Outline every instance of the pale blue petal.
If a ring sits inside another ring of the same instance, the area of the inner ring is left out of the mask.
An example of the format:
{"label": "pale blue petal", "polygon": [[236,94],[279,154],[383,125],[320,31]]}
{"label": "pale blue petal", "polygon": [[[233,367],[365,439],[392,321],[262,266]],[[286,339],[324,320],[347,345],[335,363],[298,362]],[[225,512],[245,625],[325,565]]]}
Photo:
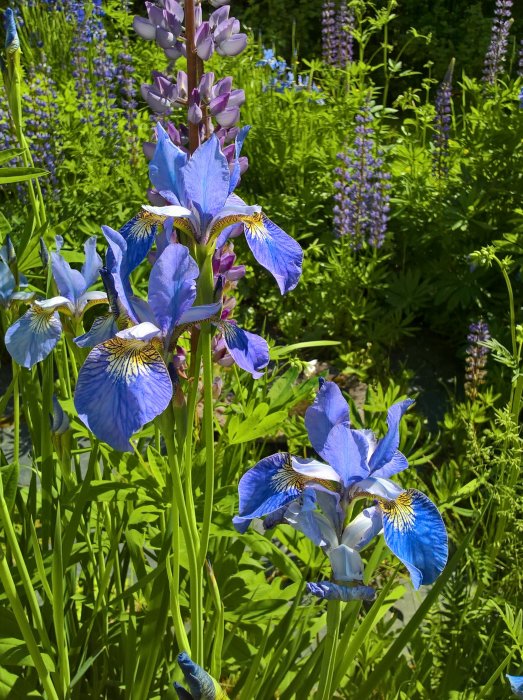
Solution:
{"label": "pale blue petal", "polygon": [[99,271],[102,266],[102,261],[96,250],[96,237],[92,236],[84,245],[85,257],[85,262],[82,267],[81,273],[84,279],[84,291],[93,285],[97,280],[99,275]]}
{"label": "pale blue petal", "polygon": [[406,399],[391,406],[388,410],[387,418],[388,430],[387,434],[378,442],[376,448],[371,457],[369,464],[371,472],[374,476],[387,478],[404,469],[408,466],[404,457],[397,451],[399,444],[399,423],[406,410],[415,402],[410,399]]}
{"label": "pale blue petal", "polygon": [[324,446],[320,453],[323,459],[329,463],[339,475],[342,484],[346,487],[355,482],[366,478],[369,473],[367,462],[368,443],[365,438],[356,431],[351,429],[349,423],[338,423],[331,429]]}
{"label": "pale blue petal", "polygon": [[342,544],[328,551],[329,559],[333,573],[333,579],[339,582],[362,581],[364,568],[362,559],[357,551],[343,544]]}
{"label": "pale blue petal", "polygon": [[342,535],[342,543],[353,549],[360,551],[366,547],[381,531],[383,526],[381,511],[376,505],[365,509],[353,519],[345,529]]}
{"label": "pale blue petal", "polygon": [[52,274],[58,289],[61,296],[67,297],[70,301],[74,302],[86,291],[86,286],[84,278],[80,271],[71,268],[69,264],[63,258],[59,253],[51,252],[51,259]]}
{"label": "pale blue petal", "polygon": [[290,503],[285,513],[285,521],[299,531],[306,535],[315,545],[330,548],[338,546],[338,539],[334,526],[325,515],[317,510],[317,502],[315,492],[313,488],[308,487],[303,492],[300,497]]}
{"label": "pale blue petal", "polygon": [[240,129],[235,139],[235,158],[230,178],[229,189],[229,194],[231,194],[237,186],[240,180],[241,175],[239,159],[244,142],[252,126],[247,125]]}
{"label": "pale blue petal", "polygon": [[15,278],[7,264],[0,260],[0,304],[7,306],[15,289],[16,283]]}
{"label": "pale blue petal", "polygon": [[127,258],[127,243],[120,233],[107,226],[102,226],[102,230],[109,246],[106,257],[107,265],[107,269],[112,278],[112,283],[108,284],[106,272],[102,270],[102,277],[106,285],[107,293],[112,305],[114,304],[113,299],[116,296],[118,307],[123,309],[133,322],[138,323],[139,319],[133,306],[132,299],[133,295],[129,280],[129,272]]}
{"label": "pale blue petal", "polygon": [[412,489],[402,492],[394,501],[379,500],[379,506],[382,512],[385,543],[406,566],[416,589],[421,585],[433,583],[444,569],[448,556],[448,543],[446,529],[440,514],[436,507],[427,496],[418,491]]}
{"label": "pale blue petal", "polygon": [[215,317],[220,313],[222,306],[222,302],[218,300],[218,302],[211,304],[195,306],[185,311],[179,319],[178,321],[179,325],[201,322]]}
{"label": "pale blue petal", "polygon": [[62,328],[58,313],[52,310],[47,310],[36,305],[31,308],[6,331],[5,338],[5,344],[9,353],[18,364],[24,367],[29,368],[46,358],[52,351],[60,339]]}
{"label": "pale blue petal", "polygon": [[189,254],[189,250],[181,244],[169,244],[157,259],[151,271],[149,282],[149,304],[153,311],[164,338],[168,341],[182,314],[191,307],[196,297],[196,280],[199,274],[199,267]]}
{"label": "pale blue petal", "polygon": [[79,417],[95,435],[99,439],[120,451],[132,451],[129,438],[166,409],[172,397],[172,383],[168,371],[160,354],[152,344],[133,339],[127,340],[118,336],[96,347],[90,352],[79,374],[74,400]]}
{"label": "pale blue petal", "polygon": [[151,182],[158,191],[169,191],[175,195],[177,201],[172,203],[185,205],[186,201],[185,191],[181,171],[187,162],[188,157],[186,153],[176,146],[171,140],[164,128],[158,122],[157,127],[157,134],[158,140],[156,146],[154,155],[149,165],[149,173]]}
{"label": "pale blue petal", "polygon": [[375,591],[370,587],[361,585],[349,586],[341,586],[331,582],[324,581],[317,583],[307,583],[307,588],[308,592],[317,597],[329,600],[339,600],[345,602],[349,602],[355,600],[361,600],[372,601],[375,597]]}
{"label": "pale blue petal", "polygon": [[510,683],[512,692],[519,698],[523,698],[523,676],[512,676],[507,674],[506,676]]}
{"label": "pale blue petal", "polygon": [[349,408],[347,402],[344,398],[339,387],[334,383],[320,379],[320,388],[312,405],[307,408],[305,415],[305,423],[311,444],[319,455],[322,451],[328,436],[331,430],[336,424],[345,422],[349,424]]}
{"label": "pale blue petal", "polygon": [[197,148],[182,171],[187,195],[200,215],[200,221],[201,231],[205,231],[210,221],[223,207],[229,194],[230,174],[226,156],[222,153],[218,137],[214,133],[210,138]]}
{"label": "pale blue petal", "polygon": [[84,347],[91,348],[104,342],[115,336],[118,331],[118,328],[113,314],[111,313],[96,318],[93,323],[90,330],[82,335],[74,338],[74,342],[80,347]]}
{"label": "pale blue petal", "polygon": [[302,270],[303,252],[299,244],[263,214],[258,216],[253,216],[250,222],[245,222],[244,227],[246,241],[257,262],[270,272],[276,280],[282,294],[292,290],[297,286]]}

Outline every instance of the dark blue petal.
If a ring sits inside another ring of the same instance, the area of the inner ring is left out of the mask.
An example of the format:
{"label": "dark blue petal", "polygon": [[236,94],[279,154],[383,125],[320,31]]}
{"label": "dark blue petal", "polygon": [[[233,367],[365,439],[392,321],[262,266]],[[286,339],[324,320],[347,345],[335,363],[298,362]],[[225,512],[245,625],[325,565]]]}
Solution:
{"label": "dark blue petal", "polygon": [[143,209],[122,227],[119,232],[126,241],[127,245],[127,269],[130,274],[145,258],[149,252],[153,244],[158,228],[158,224],[162,222],[162,218]]}
{"label": "dark blue petal", "polygon": [[523,698],[523,676],[512,676],[507,674],[506,676],[510,683],[512,692],[519,698]]}
{"label": "dark blue petal", "polygon": [[241,534],[245,533],[249,527],[252,520],[251,518],[242,518],[239,516],[233,516],[233,525],[237,532]]}
{"label": "dark blue petal", "polygon": [[366,479],[369,474],[367,459],[368,442],[358,431],[351,429],[349,423],[345,422],[336,425],[332,428],[322,449],[319,453],[326,462],[331,465],[338,474],[344,486],[348,486],[356,481]]}
{"label": "dark blue petal", "polygon": [[294,289],[298,283],[302,270],[303,251],[297,242],[263,214],[257,216],[253,216],[250,222],[246,222],[244,226],[246,240],[256,260],[275,277],[282,294]]}
{"label": "dark blue petal", "polygon": [[244,142],[252,126],[246,125],[239,131],[235,139],[235,158],[230,178],[229,189],[229,194],[232,193],[238,184],[241,176],[240,165],[239,159]]}
{"label": "dark blue petal", "polygon": [[339,387],[334,383],[325,381],[321,385],[313,404],[307,410],[305,416],[305,423],[311,444],[319,455],[323,449],[324,445],[331,430],[336,424],[344,422],[349,423],[349,408],[347,402],[344,398]]}
{"label": "dark blue petal", "polygon": [[69,428],[70,423],[68,415],[64,411],[61,405],[54,394],[52,398],[53,404],[53,411],[51,423],[51,432],[56,435],[61,435],[66,432]]}
{"label": "dark blue petal", "polygon": [[84,347],[91,348],[108,340],[115,336],[118,330],[114,315],[111,313],[96,318],[93,323],[90,330],[82,335],[74,338],[74,342],[80,347]]}
{"label": "dark blue petal", "polygon": [[361,585],[351,586],[341,586],[331,582],[324,582],[315,583],[307,583],[307,589],[309,593],[323,599],[332,600],[339,600],[345,602],[349,602],[355,600],[361,600],[372,601],[375,597],[375,591],[370,587]]}
{"label": "dark blue petal", "polygon": [[228,197],[230,176],[227,160],[221,150],[218,138],[214,135],[197,148],[182,171],[187,195],[199,214],[201,231],[205,231],[212,217],[222,209]]}
{"label": "dark blue petal", "polygon": [[151,182],[158,191],[170,191],[176,196],[177,202],[172,202],[178,204],[185,205],[186,197],[181,170],[187,162],[187,154],[185,153],[172,142],[167,133],[158,122],[157,129],[157,135],[158,139],[154,155],[149,165],[149,173]]}
{"label": "dark blue petal", "polygon": [[180,685],[179,684],[175,682],[174,684],[174,688],[178,696],[179,700],[193,700],[193,698],[191,694]]}
{"label": "dark blue petal", "polygon": [[269,351],[267,343],[263,338],[255,334],[245,331],[235,324],[230,322],[223,322],[221,326],[225,343],[230,354],[238,366],[246,371],[251,373],[254,378],[260,378],[263,374],[262,370],[268,365],[269,359]]}
{"label": "dark blue petal", "polygon": [[51,252],[51,259],[52,274],[58,288],[60,295],[65,297],[74,302],[85,292],[86,287],[84,278],[80,271],[71,268],[69,264],[63,258],[59,253]]}
{"label": "dark blue petal", "polygon": [[14,291],[16,284],[15,278],[7,264],[0,260],[0,303],[6,307]]}
{"label": "dark blue petal", "polygon": [[99,275],[99,271],[102,266],[102,261],[96,250],[96,237],[92,236],[84,245],[85,257],[85,262],[82,268],[81,273],[84,279],[84,291],[93,285],[97,280]]}
{"label": "dark blue petal", "polygon": [[243,519],[251,519],[255,517],[261,517],[277,510],[299,496],[303,490],[307,479],[293,470],[290,455],[286,453],[278,453],[263,459],[243,475],[238,485],[239,499],[239,516]]}
{"label": "dark blue petal", "polygon": [[149,304],[153,311],[163,336],[168,340],[183,313],[191,307],[196,297],[196,280],[199,274],[199,267],[189,254],[189,249],[178,243],[168,245],[158,258],[151,271],[149,282]]}
{"label": "dark blue petal", "polygon": [[51,310],[43,309],[36,304],[8,329],[5,335],[5,344],[8,351],[16,362],[23,367],[29,368],[46,358],[54,348],[60,339],[62,328],[58,313]]}
{"label": "dark blue petal", "polygon": [[194,663],[186,653],[182,652],[177,656],[177,661],[184,675],[186,682],[189,687],[193,700],[221,700],[226,697],[217,682],[206,672],[198,664]]}
{"label": "dark blue petal", "polygon": [[390,549],[406,565],[416,590],[420,585],[433,583],[445,567],[448,556],[448,545],[446,529],[440,514],[436,507],[427,496],[416,490],[403,491],[394,501],[379,500],[379,506],[382,512],[385,542]]}
{"label": "dark blue petal", "polygon": [[138,340],[116,337],[94,348],[89,354],[79,373],[74,402],[80,418],[98,438],[118,450],[131,451],[130,437],[144,425],[163,412],[172,398],[172,383],[166,366],[159,352],[152,344]]}
{"label": "dark blue petal", "polygon": [[387,434],[379,441],[375,450],[370,459],[369,464],[372,475],[378,477],[387,478],[404,469],[408,466],[404,457],[397,450],[399,443],[399,423],[406,410],[415,402],[410,399],[406,399],[391,406],[388,410],[387,418],[388,430]]}

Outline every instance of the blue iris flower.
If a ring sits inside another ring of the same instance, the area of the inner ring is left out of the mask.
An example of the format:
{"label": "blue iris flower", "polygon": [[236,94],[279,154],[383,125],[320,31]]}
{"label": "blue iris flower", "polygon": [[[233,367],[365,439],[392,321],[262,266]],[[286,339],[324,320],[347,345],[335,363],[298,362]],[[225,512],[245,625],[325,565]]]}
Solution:
{"label": "blue iris flower", "polygon": [[227,696],[221,688],[216,680],[201,668],[198,664],[194,663],[186,653],[183,652],[178,655],[177,660],[190,691],[185,690],[182,686],[177,683],[174,684],[179,700],[226,700]]}
{"label": "blue iris flower", "polygon": [[303,253],[298,243],[263,214],[259,206],[249,206],[233,192],[240,180],[240,152],[249,127],[244,127],[236,137],[235,156],[231,168],[221,149],[219,139],[214,135],[197,148],[190,158],[172,142],[165,130],[157,124],[158,142],[149,167],[151,183],[170,206],[160,207],[144,206],[148,213],[166,217],[172,217],[176,226],[194,238],[201,245],[215,244],[218,249],[223,246],[232,232],[234,224],[243,223],[246,241],[256,260],[274,276],[282,294],[291,290],[297,285],[301,272]]}
{"label": "blue iris flower", "polygon": [[59,341],[62,331],[62,324],[58,312],[77,320],[81,318],[87,308],[93,305],[107,302],[107,295],[101,291],[87,291],[96,281],[102,262],[96,251],[96,238],[92,237],[84,244],[85,261],[81,271],[73,269],[58,252],[51,253],[51,263],[52,273],[60,295],[49,299],[33,301],[28,311],[7,330],[5,337],[6,348],[17,363],[24,367],[29,368],[47,357]]}
{"label": "blue iris flower", "polygon": [[[336,383],[322,381],[316,400],[306,411],[305,421],[312,447],[326,462],[279,453],[264,458],[242,477],[239,484],[239,515],[234,520],[238,531],[244,531],[252,518],[267,516],[265,525],[272,526],[280,522],[288,523],[305,534],[328,555],[333,571],[333,584],[309,584],[309,592],[325,597],[348,599],[370,596],[369,588],[361,586],[359,591],[342,590],[363,579],[363,564],[359,552],[383,530],[385,541],[391,550],[407,567],[415,588],[434,582],[445,566],[448,554],[447,534],[441,517],[435,505],[422,493],[414,489],[404,490],[389,478],[408,467],[407,459],[399,450],[399,423],[404,413],[413,402],[408,399],[397,403],[389,408],[387,417],[388,433],[378,441],[370,430],[353,430],[349,418],[349,407]],[[374,503],[346,525],[348,509],[355,499],[371,499]]]}
{"label": "blue iris flower", "polygon": [[507,674],[506,676],[510,683],[512,692],[519,698],[523,698],[523,676],[512,676]]}
{"label": "blue iris flower", "polygon": [[177,243],[169,243],[161,250],[151,270],[147,302],[134,295],[129,280],[130,269],[136,259],[136,252],[129,249],[138,243],[107,227],[102,227],[103,232],[109,245],[105,268],[100,270],[109,296],[111,313],[97,320],[89,332],[74,340],[81,347],[94,347],[80,370],[74,400],[80,418],[98,438],[121,451],[131,450],[130,437],[166,409],[172,399],[173,388],[168,366],[180,334],[193,324],[215,318],[218,325],[225,325],[224,333],[229,351],[239,366],[256,375],[269,361],[268,347],[263,339],[236,326],[232,337],[228,330],[230,323],[219,321],[221,302],[194,307],[199,269],[186,247]]}

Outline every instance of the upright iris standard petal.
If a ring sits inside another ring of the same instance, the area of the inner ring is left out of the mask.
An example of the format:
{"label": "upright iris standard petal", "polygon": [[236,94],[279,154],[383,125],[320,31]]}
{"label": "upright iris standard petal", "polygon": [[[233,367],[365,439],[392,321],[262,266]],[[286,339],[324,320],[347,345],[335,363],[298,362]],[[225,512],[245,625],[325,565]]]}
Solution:
{"label": "upright iris standard petal", "polygon": [[344,544],[335,547],[328,552],[328,556],[332,567],[333,577],[338,582],[363,581],[363,562],[361,557],[357,551]]}
{"label": "upright iris standard petal", "polygon": [[140,336],[140,326],[148,326],[152,324],[141,324],[94,348],[88,356],[79,373],[74,402],[80,418],[98,438],[118,450],[125,451],[131,450],[130,437],[143,426],[165,410],[172,397],[172,383],[167,369],[161,355],[152,343],[131,335]]}
{"label": "upright iris standard petal", "polygon": [[4,261],[0,260],[0,304],[7,306],[13,294],[16,284],[14,276],[9,267]]}
{"label": "upright iris standard petal", "polygon": [[229,187],[230,175],[227,160],[220,147],[220,142],[214,133],[210,138],[197,148],[182,171],[187,195],[199,214],[201,230],[204,231],[213,216],[223,208],[229,194]]}
{"label": "upright iris standard petal", "polygon": [[8,329],[5,335],[5,344],[9,353],[18,364],[24,367],[29,368],[46,358],[51,352],[59,341],[62,329],[59,315],[52,309],[47,309],[35,304]]}
{"label": "upright iris standard petal", "polygon": [[512,692],[519,698],[523,698],[523,676],[512,676],[507,674],[506,676],[510,683]]}
{"label": "upright iris standard petal", "polygon": [[149,173],[151,182],[158,192],[169,191],[174,195],[177,201],[172,203],[183,205],[186,203],[185,191],[181,171],[187,162],[187,154],[175,145],[171,140],[168,134],[162,126],[158,122],[157,129],[157,135],[158,139],[154,155],[149,165]]}
{"label": "upright iris standard petal", "polygon": [[364,436],[357,431],[350,428],[347,422],[335,425],[330,432],[320,454],[336,471],[345,487],[356,481],[365,479],[368,475],[367,455],[368,443]]}
{"label": "upright iris standard petal", "polygon": [[154,313],[164,338],[169,339],[182,314],[191,307],[196,297],[196,280],[199,274],[198,266],[189,254],[189,250],[181,244],[169,244],[157,259],[151,271],[149,282],[149,303]]}
{"label": "upright iris standard petal", "polygon": [[331,430],[336,424],[345,422],[349,424],[349,408],[347,402],[344,398],[339,387],[334,382],[327,382],[322,379],[320,381],[320,388],[312,405],[307,410],[305,414],[305,423],[311,444],[319,455],[322,451],[328,436]]}
{"label": "upright iris standard petal", "polygon": [[330,522],[328,518],[317,509],[316,495],[314,489],[306,487],[301,496],[290,503],[285,512],[284,521],[290,524],[297,530],[303,533],[317,546],[330,547],[336,547],[338,543],[338,539],[335,529],[335,524]]}
{"label": "upright iris standard petal", "polygon": [[272,513],[298,497],[303,490],[307,482],[307,478],[293,470],[290,454],[284,453],[278,453],[263,459],[243,475],[238,485],[239,497],[239,518],[244,519],[250,519]]}
{"label": "upright iris standard petal", "polygon": [[263,374],[262,370],[268,365],[269,359],[269,351],[267,343],[262,337],[244,330],[232,322],[226,321],[221,324],[224,339],[228,350],[235,362],[239,367],[252,374],[253,378],[260,378]]}
{"label": "upright iris standard petal", "polygon": [[383,526],[381,511],[376,505],[363,510],[360,514],[356,516],[345,529],[342,535],[342,543],[353,549],[359,551],[366,547],[380,532]]}
{"label": "upright iris standard petal", "polygon": [[433,583],[445,567],[448,556],[448,546],[446,528],[436,507],[427,496],[416,490],[411,489],[403,492],[393,501],[379,500],[379,506],[382,513],[385,542],[390,549],[406,565],[416,590],[420,585]]}
{"label": "upright iris standard petal", "polygon": [[302,270],[303,252],[299,244],[263,214],[252,216],[250,220],[245,223],[245,235],[248,245],[256,260],[272,274],[276,280],[282,294],[294,289],[298,283]]}
{"label": "upright iris standard petal", "polygon": [[53,277],[55,281],[60,294],[65,297],[74,302],[82,295],[86,288],[85,281],[83,276],[80,271],[71,268],[69,264],[63,258],[59,253],[51,252],[51,264]]}
{"label": "upright iris standard petal", "polygon": [[315,583],[307,583],[307,588],[308,592],[317,597],[329,600],[339,600],[345,602],[349,602],[353,600],[361,600],[372,601],[375,597],[375,592],[373,588],[361,585],[351,586],[341,586],[331,582],[324,582]]}
{"label": "upright iris standard petal", "polygon": [[388,432],[377,444],[376,448],[370,458],[369,464],[371,472],[374,476],[387,478],[404,469],[408,466],[407,461],[403,455],[398,452],[399,438],[399,423],[406,410],[415,402],[409,398],[393,405],[389,408],[387,416]]}
{"label": "upright iris standard petal", "polygon": [[132,291],[129,280],[129,272],[127,258],[127,243],[120,233],[107,226],[102,226],[103,233],[109,245],[107,253],[107,268],[111,278],[110,282],[107,278],[108,276],[103,269],[101,273],[106,289],[110,286],[108,296],[111,301],[111,305],[116,302],[118,305],[119,312],[122,308],[133,322],[138,323],[139,319],[133,306],[132,299]]}
{"label": "upright iris standard petal", "polygon": [[235,139],[235,156],[230,177],[229,188],[229,194],[231,194],[237,186],[241,176],[240,157],[243,144],[251,128],[248,124],[240,129]]}
{"label": "upright iris standard petal", "polygon": [[91,348],[108,340],[115,336],[118,331],[118,327],[113,313],[110,313],[96,318],[93,323],[89,331],[80,336],[74,338],[74,342],[80,347],[84,347]]}
{"label": "upright iris standard petal", "polygon": [[85,257],[85,261],[82,267],[81,273],[84,280],[84,291],[93,285],[97,280],[99,275],[99,271],[102,266],[102,261],[96,250],[96,237],[94,236],[88,239],[84,246]]}
{"label": "upright iris standard petal", "polygon": [[127,243],[127,257],[128,261],[127,266],[129,273],[133,271],[146,257],[152,246],[158,229],[158,225],[163,221],[163,217],[160,217],[143,209],[129,221],[120,229],[120,233]]}

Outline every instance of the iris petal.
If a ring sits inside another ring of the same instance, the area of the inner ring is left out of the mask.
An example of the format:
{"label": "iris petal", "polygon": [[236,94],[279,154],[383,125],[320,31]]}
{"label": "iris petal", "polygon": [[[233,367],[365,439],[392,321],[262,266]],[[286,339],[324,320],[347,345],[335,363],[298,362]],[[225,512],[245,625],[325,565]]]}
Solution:
{"label": "iris petal", "polygon": [[189,254],[189,250],[181,244],[169,244],[157,259],[151,271],[149,282],[149,303],[154,313],[164,338],[169,339],[176,325],[183,313],[191,307],[196,297],[196,280],[199,274],[199,267]]}
{"label": "iris petal", "polygon": [[357,580],[362,582],[363,578],[363,562],[361,557],[357,551],[343,544],[342,544],[328,551],[329,560],[331,564],[333,573],[333,578],[337,581],[345,582]]}
{"label": "iris petal", "polygon": [[71,268],[69,264],[63,258],[60,254],[52,251],[51,256],[52,273],[61,296],[67,297],[70,301],[74,302],[86,291],[86,286],[84,278],[80,271]]}
{"label": "iris petal", "polygon": [[15,278],[7,264],[0,260],[0,304],[7,305],[10,300],[16,285]]}
{"label": "iris petal", "polygon": [[115,336],[118,331],[118,328],[113,314],[110,313],[103,316],[97,317],[94,321],[89,331],[78,337],[74,338],[74,342],[80,347],[84,347],[91,348],[108,340]]}
{"label": "iris petal", "polygon": [[226,700],[227,697],[215,679],[210,676],[204,669],[190,659],[187,653],[183,652],[177,656],[177,661],[184,675],[185,680],[190,690],[193,700]]}
{"label": "iris petal", "polygon": [[272,513],[298,497],[304,489],[307,479],[293,470],[289,453],[278,453],[263,459],[243,475],[238,485],[239,497],[239,516],[243,519],[250,519]]}
{"label": "iris petal", "polygon": [[367,440],[355,430],[351,429],[348,423],[339,423],[332,428],[320,454],[334,469],[338,474],[344,486],[348,486],[356,480],[364,480],[368,475],[367,455],[368,447]]}
{"label": "iris petal", "polygon": [[60,339],[62,328],[58,313],[52,310],[45,309],[35,304],[19,319],[8,329],[5,335],[5,344],[8,351],[16,362],[23,367],[29,368],[46,358],[54,348]]}
{"label": "iris petal", "polygon": [[223,322],[221,326],[225,343],[230,354],[239,367],[252,374],[253,378],[260,378],[263,374],[262,370],[267,366],[269,360],[269,351],[267,343],[262,337],[244,330],[232,322]]}
{"label": "iris petal", "polygon": [[373,538],[379,534],[383,526],[381,513],[378,507],[374,506],[365,509],[353,519],[345,529],[342,536],[342,543],[353,549],[360,551],[368,545]]}
{"label": "iris petal", "polygon": [[382,477],[387,478],[404,469],[409,465],[403,455],[397,451],[399,443],[399,423],[406,410],[415,402],[409,398],[400,402],[393,404],[388,410],[387,418],[388,430],[387,434],[378,442],[375,450],[370,459],[369,465],[373,476]]}
{"label": "iris petal", "polygon": [[163,222],[163,218],[143,209],[129,221],[121,227],[120,233],[127,243],[127,264],[129,273],[133,271],[145,258],[152,247],[159,223]]}
{"label": "iris petal", "polygon": [[145,424],[164,411],[172,398],[172,383],[166,366],[158,350],[152,344],[139,340],[116,337],[96,347],[91,351],[79,373],[74,402],[80,418],[98,438],[118,450],[125,451],[132,450],[128,439]]}
{"label": "iris petal", "polygon": [[228,196],[230,176],[227,160],[220,147],[220,142],[214,133],[210,138],[197,148],[182,171],[186,193],[188,197],[200,215],[201,232],[205,230],[212,217],[222,209]]}
{"label": "iris petal", "polygon": [[185,205],[185,195],[182,175],[181,170],[186,164],[188,156],[172,142],[168,134],[162,126],[158,123],[156,129],[158,139],[153,157],[149,165],[149,173],[151,182],[158,192],[163,190],[170,191],[175,195],[178,201],[177,204]]}
{"label": "iris petal", "polygon": [[239,160],[243,144],[251,128],[248,124],[240,129],[235,139],[235,157],[230,178],[229,189],[229,194],[232,193],[238,184],[241,176],[240,162]]}
{"label": "iris petal", "polygon": [[109,246],[106,257],[108,271],[112,277],[112,288],[107,296],[116,295],[118,306],[122,306],[129,318],[135,323],[139,321],[132,303],[132,291],[129,280],[129,273],[127,257],[127,243],[121,234],[108,226],[102,226],[102,230]]}
{"label": "iris petal", "polygon": [[329,600],[339,600],[345,602],[349,602],[355,600],[361,600],[372,601],[375,597],[375,591],[371,587],[359,585],[353,586],[341,586],[331,582],[324,581],[317,583],[307,583],[307,588],[308,592],[317,597]]}
{"label": "iris petal", "polygon": [[100,268],[102,267],[102,261],[96,250],[96,237],[94,236],[88,239],[84,246],[85,257],[85,261],[82,267],[81,273],[84,280],[84,291],[94,284],[98,278]]}
{"label": "iris petal", "polygon": [[507,674],[506,676],[510,683],[512,692],[519,698],[523,698],[523,676],[512,676]]}
{"label": "iris petal", "polygon": [[318,454],[320,454],[331,430],[336,424],[344,422],[349,422],[349,408],[347,402],[344,398],[339,387],[335,383],[320,380],[320,388],[312,405],[308,407],[305,416],[305,423],[311,444]]}
{"label": "iris petal", "polygon": [[403,492],[393,501],[380,500],[379,505],[382,512],[385,542],[390,549],[406,565],[416,590],[420,585],[433,583],[445,567],[448,555],[447,533],[439,511],[429,498],[420,492],[412,489]]}
{"label": "iris petal", "polygon": [[285,513],[284,521],[290,524],[297,530],[306,535],[315,545],[319,546],[336,547],[338,543],[338,539],[333,525],[324,514],[318,511],[316,507],[316,496],[313,488],[306,488],[301,496],[290,503]]}
{"label": "iris petal", "polygon": [[303,251],[297,242],[263,214],[253,215],[249,221],[244,224],[245,235],[248,245],[256,260],[272,274],[276,280],[282,294],[294,289],[298,283],[302,269]]}

